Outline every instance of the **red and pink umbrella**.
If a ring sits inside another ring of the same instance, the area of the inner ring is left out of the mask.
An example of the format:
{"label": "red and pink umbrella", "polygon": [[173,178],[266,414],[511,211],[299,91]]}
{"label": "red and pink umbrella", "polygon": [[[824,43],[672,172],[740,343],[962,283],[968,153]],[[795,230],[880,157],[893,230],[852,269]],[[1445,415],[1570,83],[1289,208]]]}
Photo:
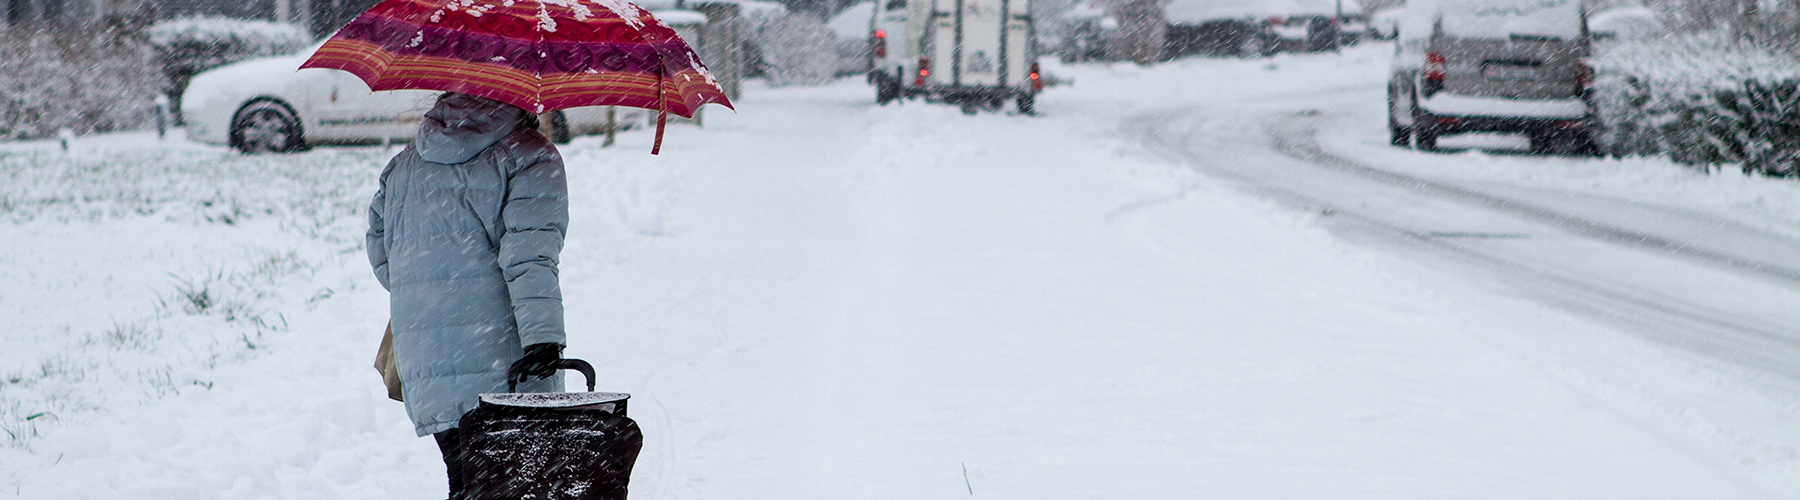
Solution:
{"label": "red and pink umbrella", "polygon": [[[710,102],[732,107],[724,92],[687,43],[645,10],[624,0],[385,0],[346,25],[300,67],[340,69],[359,76],[374,91],[405,89],[438,90],[470,94],[511,104],[536,113],[582,106],[616,105],[643,108],[690,118],[699,107]],[[660,113],[652,155],[660,151],[664,122]]]}

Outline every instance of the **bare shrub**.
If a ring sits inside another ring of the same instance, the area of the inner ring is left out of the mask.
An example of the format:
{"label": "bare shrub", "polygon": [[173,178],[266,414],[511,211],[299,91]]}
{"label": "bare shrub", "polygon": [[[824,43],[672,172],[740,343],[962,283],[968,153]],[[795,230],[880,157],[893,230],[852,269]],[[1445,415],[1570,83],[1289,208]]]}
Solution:
{"label": "bare shrub", "polygon": [[0,31],[0,140],[47,138],[66,128],[80,134],[142,128],[152,123],[155,97],[164,88],[164,80],[141,25],[129,21],[118,20],[101,23],[43,29],[14,28]]}
{"label": "bare shrub", "polygon": [[819,85],[833,80],[838,64],[838,57],[833,35],[823,21],[811,14],[791,13],[787,15],[751,18],[751,39],[760,50],[761,62],[760,71],[772,86],[801,85]]}

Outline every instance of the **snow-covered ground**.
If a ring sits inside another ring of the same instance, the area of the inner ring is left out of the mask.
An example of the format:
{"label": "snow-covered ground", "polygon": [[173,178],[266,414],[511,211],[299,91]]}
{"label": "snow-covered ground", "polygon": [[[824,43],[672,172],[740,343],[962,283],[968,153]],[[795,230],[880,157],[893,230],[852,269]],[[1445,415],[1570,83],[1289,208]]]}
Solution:
{"label": "snow-covered ground", "polygon": [[[1794,183],[1692,172],[1657,160],[1589,161],[1478,153],[1435,155],[1386,149],[1379,119],[1387,46],[1251,61],[1188,60],[1154,68],[1097,65],[1054,69],[1075,81],[1040,98],[1041,117],[961,114],[938,105],[873,106],[872,89],[854,80],[817,88],[749,89],[737,113],[710,113],[705,128],[672,127],[662,157],[649,157],[649,135],[631,131],[611,150],[586,137],[565,148],[574,214],[563,270],[572,356],[595,362],[602,389],[629,392],[648,441],[633,481],[635,498],[1758,498],[1800,498],[1799,393],[1758,378],[1756,370],[1698,357],[1614,321],[1546,303],[1546,299],[1351,233],[1328,211],[1306,210],[1226,173],[1287,170],[1296,161],[1281,127],[1300,123],[1328,153],[1445,182],[1558,190],[1670,206],[1789,236],[1800,223]],[[47,144],[1,145],[0,300],[0,491],[25,498],[443,498],[442,469],[431,440],[414,437],[399,404],[386,400],[370,363],[385,317],[385,299],[361,254],[362,208],[390,148],[329,148],[292,156],[254,157],[134,135],[81,140],[68,155]],[[1757,282],[1758,290],[1793,294],[1792,286]]]}

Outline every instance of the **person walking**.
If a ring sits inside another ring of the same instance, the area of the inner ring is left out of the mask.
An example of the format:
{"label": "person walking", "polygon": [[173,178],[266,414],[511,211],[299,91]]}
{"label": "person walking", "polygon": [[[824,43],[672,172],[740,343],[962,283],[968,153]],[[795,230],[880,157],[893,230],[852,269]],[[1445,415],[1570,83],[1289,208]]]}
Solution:
{"label": "person walking", "polygon": [[552,143],[538,131],[537,117],[518,107],[481,97],[451,92],[443,94],[425,115],[418,136],[388,163],[380,175],[380,186],[370,205],[367,250],[376,278],[390,293],[393,351],[406,410],[419,436],[433,435],[442,452],[452,500],[463,494],[458,420],[478,404],[479,393],[506,392],[509,375],[527,376],[516,392],[562,392],[563,384],[554,367],[566,342],[558,269],[568,218],[567,184],[562,159]]}

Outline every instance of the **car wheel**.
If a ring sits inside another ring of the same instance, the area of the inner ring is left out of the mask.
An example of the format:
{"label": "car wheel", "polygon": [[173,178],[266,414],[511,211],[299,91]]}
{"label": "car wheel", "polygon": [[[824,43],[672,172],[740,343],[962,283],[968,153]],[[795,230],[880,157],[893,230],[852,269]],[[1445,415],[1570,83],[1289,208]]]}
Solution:
{"label": "car wheel", "polygon": [[875,83],[876,89],[876,100],[879,105],[885,105],[898,99],[900,92],[898,79],[891,78],[877,74]]}
{"label": "car wheel", "polygon": [[1238,51],[1238,56],[1242,58],[1252,58],[1264,56],[1267,49],[1266,45],[1260,37],[1256,36],[1248,36],[1239,44]]}
{"label": "car wheel", "polygon": [[304,144],[299,120],[287,106],[277,101],[259,100],[244,106],[233,119],[230,135],[230,145],[245,153],[285,153],[300,150]]}
{"label": "car wheel", "polygon": [[1438,132],[1432,125],[1434,119],[1430,114],[1418,106],[1416,95],[1408,95],[1413,118],[1413,124],[1410,128],[1411,134],[1411,142],[1414,148],[1423,151],[1432,151],[1437,149]]}
{"label": "car wheel", "polygon": [[1411,134],[1410,128],[1399,124],[1396,118],[1405,110],[1400,108],[1401,101],[1397,98],[1396,93],[1390,86],[1388,97],[1388,108],[1387,119],[1390,136],[1391,145],[1395,146],[1404,147],[1409,145]]}
{"label": "car wheel", "polygon": [[972,116],[977,114],[979,110],[979,104],[973,99],[966,99],[960,102],[960,109],[963,114]]}
{"label": "car wheel", "polygon": [[1026,94],[1017,99],[1016,103],[1019,113],[1027,115],[1035,115],[1035,95],[1031,94]]}

